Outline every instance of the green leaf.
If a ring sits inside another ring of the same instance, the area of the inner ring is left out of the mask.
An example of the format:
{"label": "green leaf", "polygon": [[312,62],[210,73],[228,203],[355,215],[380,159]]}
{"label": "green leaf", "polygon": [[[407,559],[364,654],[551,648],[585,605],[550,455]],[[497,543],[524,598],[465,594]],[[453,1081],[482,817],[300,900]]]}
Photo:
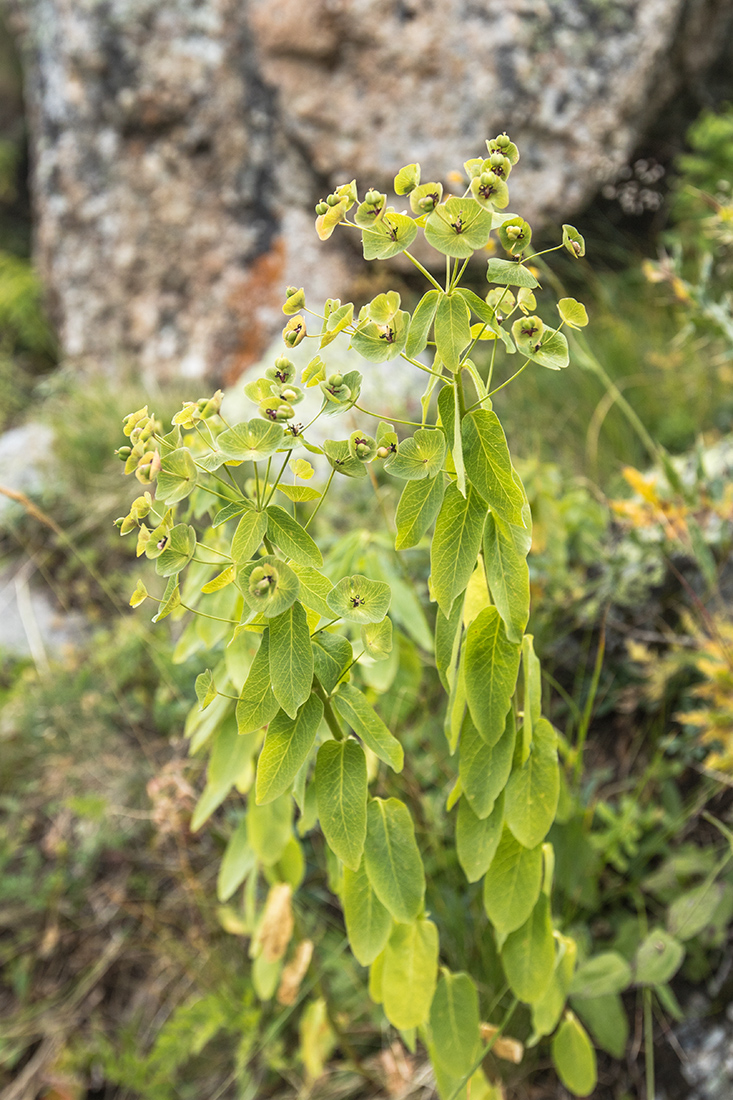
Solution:
{"label": "green leaf", "polygon": [[231,555],[235,562],[241,569],[253,556],[260,545],[267,531],[267,516],[263,513],[252,510],[245,512],[238,524],[233,537],[231,547]]}
{"label": "green leaf", "polygon": [[332,613],[351,622],[362,624],[379,622],[384,618],[389,609],[391,598],[390,586],[386,583],[370,579],[360,574],[356,574],[343,578],[332,590],[326,600]]}
{"label": "green leaf", "polygon": [[196,466],[188,448],[180,448],[164,454],[161,458],[161,465],[156,484],[156,500],[163,502],[170,506],[186,498],[196,486]]}
{"label": "green leaf", "polygon": [[367,808],[367,832],[364,850],[365,867],[371,884],[378,898],[396,920],[405,923],[415,920],[422,908],[425,890],[425,877],[421,857],[415,840],[413,820],[405,804],[394,798],[386,800],[375,798],[370,801]]}
{"label": "green leaf", "polygon": [[256,744],[256,737],[239,737],[233,714],[229,714],[219,725],[208,764],[206,786],[196,806],[191,821],[191,831],[196,832],[224,800],[231,789],[248,766]]}
{"label": "green leaf", "polygon": [[478,409],[466,415],[462,422],[463,457],[467,477],[495,514],[509,524],[523,525],[522,509],[524,504],[524,495],[514,479],[509,452],[504,432],[496,413],[485,409]]}
{"label": "green leaf", "polygon": [[549,899],[542,893],[530,915],[523,925],[508,935],[501,951],[501,958],[506,978],[512,992],[525,1003],[532,1004],[540,1000],[550,984],[554,968],[555,954]]}
{"label": "green leaf", "polygon": [[589,1029],[597,1047],[605,1051],[618,1060],[623,1058],[629,1038],[629,1022],[620,994],[608,994],[603,996],[581,1000],[573,1000],[573,1007],[583,1022]]}
{"label": "green leaf", "polygon": [[464,299],[474,313],[478,316],[488,329],[502,340],[509,354],[514,354],[516,349],[510,335],[496,319],[496,310],[474,292],[467,288],[460,287],[456,290]]}
{"label": "green leaf", "polygon": [[217,899],[222,903],[226,902],[244,881],[253,869],[256,861],[254,851],[249,843],[247,821],[244,815],[240,820],[228,843],[220,865],[217,881]]}
{"label": "green leaf", "polygon": [[495,857],[484,879],[484,904],[488,917],[499,933],[504,934],[512,932],[524,924],[532,911],[540,894],[542,875],[542,855],[541,846],[530,850],[523,848],[505,826]]}
{"label": "green leaf", "polygon": [[559,796],[560,782],[559,767],[557,757],[557,739],[554,729],[546,719],[540,718],[535,727],[530,753],[525,763],[511,774],[506,789],[505,814],[507,824],[518,841],[528,848],[533,848],[545,838],[555,818]]}
{"label": "green leaf", "polygon": [[218,694],[212,671],[209,669],[197,676],[195,683],[195,689],[200,709],[202,711],[216,698]]}
{"label": "green leaf", "polygon": [[217,446],[228,458],[240,461],[258,461],[267,457],[286,441],[282,425],[269,423],[262,419],[255,418],[226,430],[217,437]]}
{"label": "green leaf", "polygon": [[446,692],[450,692],[458,665],[460,644],[462,636],[462,620],[463,600],[455,600],[451,610],[450,617],[446,618],[439,608],[436,614],[435,647],[436,667],[442,684]]}
{"label": "green leaf", "polygon": [[277,485],[277,491],[281,493],[293,503],[311,502],[320,499],[323,494],[318,490],[310,486],[283,484],[282,482]]}
{"label": "green leaf", "polygon": [[569,989],[570,995],[580,999],[600,997],[609,994],[620,993],[630,985],[632,980],[631,968],[626,960],[617,952],[609,951],[597,955],[587,960],[577,969]]}
{"label": "green leaf", "polygon": [[271,505],[266,508],[268,534],[271,539],[285,555],[301,566],[320,566],[324,563],[321,553],[313,539],[303,527],[284,509],[277,505]]}
{"label": "green leaf", "polygon": [[585,241],[581,234],[572,226],[568,224],[563,224],[562,228],[563,232],[562,237],[562,242],[565,247],[572,256],[577,259],[585,255]]}
{"label": "green leaf", "polygon": [[670,906],[667,915],[667,925],[670,933],[682,941],[691,940],[712,923],[723,893],[723,883],[705,882],[677,896]]}
{"label": "green leaf", "polygon": [[363,625],[360,632],[363,646],[366,652],[377,661],[387,658],[392,651],[393,645],[393,633],[391,620],[386,616],[380,623]]}
{"label": "green leaf", "polygon": [[564,1020],[553,1039],[551,1050],[553,1062],[562,1083],[577,1096],[587,1097],[594,1091],[597,1081],[596,1056],[588,1035],[573,1013],[567,1012]]}
{"label": "green leaf", "polygon": [[360,691],[350,684],[342,683],[338,691],[332,698],[332,702],[339,716],[352,728],[354,732],[376,755],[396,772],[401,772],[404,762],[404,755],[402,747]]}
{"label": "green leaf", "polygon": [[295,718],[291,718],[281,709],[270,723],[258,762],[255,789],[257,802],[264,805],[290,790],[298,772],[308,757],[315,740],[318,727],[323,716],[323,703],[312,693],[299,710]]}
{"label": "green leaf", "polygon": [[342,901],[347,934],[352,951],[358,962],[363,966],[369,966],[383,950],[389,937],[392,926],[392,918],[389,912],[380,902],[372,888],[362,859],[357,871],[345,868]]}
{"label": "green leaf", "polygon": [[341,636],[332,634],[326,631],[319,631],[312,639],[315,672],[321,684],[329,695],[334,690],[340,678],[346,669],[353,662],[353,651],[351,643]]}
{"label": "green leaf", "polygon": [[419,185],[421,173],[419,164],[415,163],[402,167],[394,178],[394,190],[396,195],[400,196],[409,194]]}
{"label": "green leaf", "polygon": [[435,925],[430,920],[416,920],[409,923],[395,924],[385,949],[381,983],[384,1009],[387,1018],[394,1026],[403,1030],[419,1026],[427,1020],[436,987],[438,963],[438,933]]}
{"label": "green leaf", "polygon": [[236,570],[234,565],[228,567],[201,587],[202,594],[212,594],[226,587],[235,581],[236,575]]}
{"label": "green leaf", "polygon": [[269,630],[265,630],[243,687],[236,709],[236,717],[239,735],[244,735],[257,731],[270,722],[279,709],[278,703],[272,691],[270,677]]}
{"label": "green leaf", "polygon": [[469,712],[465,716],[461,735],[459,773],[463,791],[477,817],[486,818],[491,812],[495,802],[506,785],[511,770],[516,734],[513,712],[510,710],[507,716],[505,730],[496,744],[490,749],[477,731]]}
{"label": "green leaf", "polygon": [[478,994],[471,978],[465,973],[453,974],[444,969],[434,995],[430,1011],[430,1026],[435,1057],[447,1073],[455,1077],[462,1077],[470,1071],[476,1059],[480,1044],[480,1023]]}
{"label": "green leaf", "polygon": [[367,772],[365,755],[361,746],[355,740],[350,739],[339,742],[332,740],[324,742],[319,749],[316,760],[315,778],[318,815],[323,833],[330,848],[347,867],[354,871],[358,869],[361,862],[367,828]]}
{"label": "green leaf", "polygon": [[447,488],[437,520],[431,547],[431,581],[433,595],[444,615],[449,616],[454,599],[464,591],[473,572],[477,560],[487,509],[486,505],[478,493],[470,488],[464,499],[456,485],[452,483]]}
{"label": "green leaf", "polygon": [[435,290],[430,290],[422,298],[413,312],[405,347],[406,354],[412,358],[420,354],[426,347],[430,329],[435,316],[439,299],[442,292]]}
{"label": "green leaf", "polygon": [[410,314],[400,310],[390,321],[383,325],[371,321],[361,322],[351,337],[351,347],[364,358],[372,362],[383,362],[395,359],[401,352],[407,339]]}
{"label": "green leaf", "polygon": [[640,985],[659,985],[668,982],[681,966],[685,953],[684,945],[663,929],[656,929],[647,936],[637,950],[634,962],[634,981]]}
{"label": "green leaf", "polygon": [[466,798],[462,797],[459,803],[456,827],[456,843],[458,860],[469,882],[475,882],[482,878],[489,868],[495,856],[502,834],[504,811],[504,797],[500,794],[488,816],[480,820],[475,814]]}
{"label": "green leaf", "polygon": [[435,319],[435,339],[438,356],[449,370],[455,373],[458,369],[462,353],[471,342],[470,323],[470,313],[464,298],[458,294],[447,295],[441,294]]}
{"label": "green leaf", "polygon": [[521,527],[507,523],[491,511],[486,520],[483,537],[483,552],[487,576],[492,598],[504,623],[508,639],[516,643],[521,642],[529,618],[530,602],[529,568],[525,557],[532,537]]}
{"label": "green leaf", "polygon": [[354,308],[353,303],[348,303],[333,311],[328,317],[325,330],[322,334],[319,346],[322,349],[334,341],[340,333],[352,323],[353,319]]}
{"label": "green leaf", "polygon": [[300,584],[299,597],[302,603],[307,607],[328,619],[332,618],[332,612],[326,601],[333,587],[330,581],[322,574],[312,567],[304,566],[294,562],[290,567],[298,579]]}
{"label": "green leaf", "polygon": [[397,449],[385,461],[384,466],[393,476],[406,480],[420,480],[428,478],[432,479],[440,473],[446,453],[446,442],[444,432],[434,429],[417,429],[414,435],[402,441]]}
{"label": "green leaf", "polygon": [[588,315],[585,306],[573,298],[567,297],[559,300],[557,304],[558,311],[563,321],[572,328],[582,328],[587,326],[588,322]]}
{"label": "green leaf", "polygon": [[267,867],[274,866],[281,858],[292,837],[292,818],[293,802],[290,794],[284,794],[274,801],[259,806],[254,799],[248,799],[247,824],[249,841],[259,861]]}
{"label": "green leaf", "polygon": [[536,288],[540,285],[538,281],[527,268],[514,261],[492,258],[488,261],[487,274],[487,281],[498,285],[524,287],[530,289]]}
{"label": "green leaf", "polygon": [[238,516],[247,511],[252,511],[254,507],[249,501],[243,499],[241,500],[233,501],[217,512],[213,519],[211,524],[212,528],[216,528],[222,525],[229,520]]}
{"label": "green leaf", "polygon": [[157,613],[151,620],[154,623],[159,622],[179,606],[181,602],[179,585],[177,576],[171,576],[167,585]]}
{"label": "green leaf", "polygon": [[469,626],[467,631],[465,669],[467,700],[473,721],[479,733],[489,747],[494,746],[505,730],[506,718],[515,688],[519,669],[520,647],[507,639],[503,623],[497,609],[491,606],[484,609]]}
{"label": "green leaf", "polygon": [[313,659],[306,613],[302,605],[296,601],[290,608],[270,620],[269,654],[271,683],[274,694],[281,707],[291,718],[295,718],[299,707],[310,695],[314,669]]}
{"label": "green leaf", "polygon": [[178,574],[188,564],[196,549],[196,534],[193,527],[182,524],[172,527],[167,538],[166,546],[156,560],[156,573],[163,577],[169,577]]}
{"label": "green leaf", "polygon": [[405,215],[390,212],[386,212],[381,220],[369,228],[365,228],[362,234],[364,259],[369,260],[378,259],[382,260],[390,258],[398,254],[411,245],[417,233],[417,227],[414,220]]}
{"label": "green leaf", "polygon": [[557,940],[558,957],[556,966],[547,989],[540,1000],[532,1004],[532,1021],[534,1030],[533,1043],[540,1038],[553,1032],[559,1021],[566,1003],[568,991],[573,974],[577,952],[577,946],[574,940],[569,937],[558,935]]}
{"label": "green leaf", "polygon": [[425,237],[428,243],[444,254],[455,258],[469,258],[475,250],[485,247],[488,242],[492,226],[492,212],[483,208],[474,198],[461,198],[453,197],[440,204],[427,219],[425,226]]}
{"label": "green leaf", "polygon": [[149,595],[145,586],[141,579],[138,579],[135,589],[129,601],[129,606],[136,608],[142,604]]}

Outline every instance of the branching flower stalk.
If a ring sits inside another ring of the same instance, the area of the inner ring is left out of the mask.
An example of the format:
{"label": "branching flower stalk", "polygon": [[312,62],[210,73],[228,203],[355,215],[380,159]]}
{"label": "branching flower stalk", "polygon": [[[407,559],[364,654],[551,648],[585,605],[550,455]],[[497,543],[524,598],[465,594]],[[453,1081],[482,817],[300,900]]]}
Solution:
{"label": "branching flower stalk", "polygon": [[[411,214],[396,212],[383,193],[370,188],[360,202],[355,180],[318,203],[316,229],[322,240],[339,228],[361,234],[365,259],[383,261],[403,253],[426,279],[427,290],[410,314],[391,290],[359,307],[330,298],[322,312],[308,309],[304,288],[287,288],[283,355],[244,388],[258,415],[230,427],[220,415],[222,395],[184,404],[167,435],[146,407],[124,418],[129,444],[117,452],[146,489],[118,524],[167,583],[155,617],[206,616],[206,630],[192,617],[177,645],[182,658],[203,650],[216,656],[196,680],[197,703],[186,726],[192,752],[209,752],[207,782],[191,824],[198,830],[234,787],[248,798],[246,813],[225,854],[218,888],[223,903],[245,884],[255,988],[265,1000],[273,996],[295,927],[274,891],[297,890],[303,876],[302,837],[319,827],[330,852],[329,884],[340,900],[351,950],[369,973],[369,992],[394,1027],[421,1039],[431,1058],[442,1098],[467,1097],[469,1084],[482,1077],[481,974],[453,973],[441,959],[439,927],[425,907],[425,872],[410,810],[403,799],[374,795],[388,769],[398,777],[406,761],[399,728],[388,728],[365,678],[367,665],[392,660],[393,633],[406,629],[385,579],[357,574],[328,579],[321,550],[308,530],[335,476],[363,480],[374,463],[404,485],[395,516],[397,552],[430,540],[430,593],[436,606],[433,654],[446,700],[445,733],[456,777],[445,809],[457,808],[455,847],[468,884],[482,880],[487,935],[493,936],[508,990],[485,1014],[522,1002],[530,1009],[533,1044],[552,1036],[553,1061],[565,1086],[585,1097],[595,1085],[595,1054],[584,1027],[566,1005],[575,966],[576,944],[552,923],[553,851],[546,838],[557,813],[560,784],[556,731],[542,713],[540,665],[528,633],[531,512],[491,398],[529,367],[562,370],[570,362],[563,328],[587,324],[586,308],[570,297],[558,301],[559,325],[538,316],[539,272],[524,261],[533,234],[526,220],[510,212],[507,180],[520,155],[506,134],[487,142],[487,154],[465,162],[466,194],[444,197],[441,183],[422,182],[419,164],[406,165],[394,179],[395,194],[409,197]],[[369,364],[397,360],[430,377],[422,398],[423,424],[378,418],[358,405],[363,374],[329,369],[327,348],[338,339]],[[315,421],[351,410],[379,420],[373,434],[363,428],[318,444],[310,433]],[[505,254],[487,259],[485,298],[461,283],[471,260],[484,262],[492,235]],[[419,234],[445,261],[445,286],[408,250]],[[321,409],[305,428],[294,412],[309,387],[321,390]],[[319,347],[299,377],[287,352],[308,338]],[[489,385],[470,356],[487,340],[492,346]],[[566,224],[561,244],[576,258],[584,255],[583,237]],[[314,488],[312,454],[331,467],[326,487]],[[257,908],[258,883],[271,883],[267,904]],[[149,596],[141,581],[129,602],[136,607]],[[319,319],[319,331],[308,333],[305,314]],[[195,556],[197,544],[222,560]],[[504,365],[504,380],[487,392]],[[311,513],[299,523],[296,506]]]}

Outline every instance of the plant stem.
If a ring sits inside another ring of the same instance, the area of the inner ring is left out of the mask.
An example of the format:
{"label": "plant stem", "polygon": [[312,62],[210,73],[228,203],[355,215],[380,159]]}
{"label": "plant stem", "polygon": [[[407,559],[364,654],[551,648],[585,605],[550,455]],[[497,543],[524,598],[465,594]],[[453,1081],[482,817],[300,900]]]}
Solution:
{"label": "plant stem", "polygon": [[405,249],[402,254],[416,266],[428,280],[432,284],[434,288],[442,292],[442,288],[440,285],[420,262],[410,253]]}
{"label": "plant stem", "polygon": [[266,500],[263,507],[266,508],[271,501],[278,484],[285,471],[287,463],[292,453],[292,448],[286,452],[286,454],[282,466],[278,474]]}
{"label": "plant stem", "polygon": [[518,999],[515,997],[497,1030],[482,1050],[469,1071],[462,1077],[460,1082],[450,1095],[447,1100],[456,1100],[464,1087],[475,1073],[480,1067],[486,1055],[490,1052],[497,1040],[503,1033],[505,1029],[508,1025],[518,1003]]}
{"label": "plant stem", "polygon": [[455,383],[458,400],[459,413],[461,422],[466,415],[465,396],[463,384],[462,373],[460,368],[455,377]]}
{"label": "plant stem", "polygon": [[304,529],[307,529],[317,514],[325,498],[335,474],[335,469],[332,469],[321,497],[316,506],[304,526]]}
{"label": "plant stem", "polygon": [[605,650],[605,615],[604,615],[592,678],[579,726],[576,748],[576,754],[574,771],[576,784],[582,775],[582,764],[584,748],[593,708],[598,688]]}
{"label": "plant stem", "polygon": [[314,676],[313,683],[313,688],[315,692],[322,701],[324,709],[324,717],[335,740],[340,741],[344,740],[345,736],[341,728],[337,717],[331,705],[330,699],[325,690],[316,676]]}
{"label": "plant stem", "polygon": [[655,1100],[655,1074],[653,1040],[652,991],[651,987],[645,987],[643,991],[644,1025],[645,1061],[646,1100]]}
{"label": "plant stem", "polygon": [[[367,410],[355,403],[353,407],[359,411],[376,419],[383,420],[387,418],[382,414]],[[389,420],[406,426],[423,427],[424,424],[405,420],[390,416]]]}
{"label": "plant stem", "polygon": [[508,379],[503,383],[492,390],[487,395],[487,397],[491,397],[502,389],[519,376],[522,372],[529,364],[532,361],[528,358],[523,365]]}

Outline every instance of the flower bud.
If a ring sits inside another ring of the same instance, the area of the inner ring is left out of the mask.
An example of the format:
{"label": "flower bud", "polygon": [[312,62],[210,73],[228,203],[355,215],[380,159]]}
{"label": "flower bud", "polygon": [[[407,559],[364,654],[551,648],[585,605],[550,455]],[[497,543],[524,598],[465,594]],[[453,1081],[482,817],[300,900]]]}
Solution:
{"label": "flower bud", "polygon": [[330,375],[327,381],[329,386],[333,388],[338,388],[342,386],[343,382],[343,376],[339,373],[335,373]]}
{"label": "flower bud", "polygon": [[306,324],[304,318],[300,315],[294,315],[288,322],[282,332],[283,340],[288,347],[293,348],[299,345],[306,336]]}
{"label": "flower bud", "polygon": [[326,203],[328,207],[333,207],[337,205],[340,201],[337,195],[331,194],[326,198]]}
{"label": "flower bud", "polygon": [[121,529],[126,517],[118,517],[114,522],[114,526],[119,529]]}
{"label": "flower bud", "polygon": [[289,404],[283,403],[276,409],[276,419],[279,421],[286,421],[290,419],[295,415],[293,407]]}
{"label": "flower bud", "polygon": [[117,449],[114,453],[119,457],[121,461],[125,461],[130,455],[133,449],[129,446],[124,446]]}
{"label": "flower bud", "polygon": [[380,446],[377,450],[377,456],[382,459],[387,458],[391,452],[389,447],[384,446]]}

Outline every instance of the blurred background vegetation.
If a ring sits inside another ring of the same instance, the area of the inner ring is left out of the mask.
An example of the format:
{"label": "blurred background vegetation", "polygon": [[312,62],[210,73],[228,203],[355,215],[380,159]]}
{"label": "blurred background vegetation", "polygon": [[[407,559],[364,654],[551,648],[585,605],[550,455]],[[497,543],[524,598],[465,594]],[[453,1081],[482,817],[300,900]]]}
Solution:
{"label": "blurred background vegetation", "polygon": [[[207,1100],[305,1095],[315,1097],[432,1096],[424,1065],[407,1036],[388,1033],[366,995],[366,974],[348,954],[318,840],[305,840],[298,921],[317,944],[317,958],[292,1005],[283,1006],[252,982],[247,953],[247,900],[217,884],[218,866],[242,809],[230,803],[192,836],[189,815],[203,784],[202,762],[188,757],[183,731],[201,661],[189,645],[173,654],[168,624],[154,628],[126,606],[139,567],[111,524],[129,496],[116,458],[120,415],[146,400],[137,388],[80,382],[62,366],[31,262],[27,159],[18,65],[7,32],[0,33],[0,430],[31,420],[53,427],[52,475],[32,494],[36,512],[12,503],[0,517],[3,574],[30,560],[62,611],[82,612],[85,625],[74,645],[32,659],[7,653],[0,666],[0,1091],[3,1099]],[[496,401],[529,490],[534,517],[532,632],[548,672],[546,689],[566,765],[562,810],[554,832],[560,917],[586,954],[611,949],[630,959],[650,922],[664,922],[685,943],[685,961],[673,981],[654,987],[655,1045],[663,1095],[679,1100],[695,1085],[693,1056],[705,1019],[718,1020],[731,999],[733,895],[733,624],[731,620],[733,521],[733,107],[699,116],[666,174],[639,158],[623,181],[577,223],[590,245],[583,265],[553,263],[550,279],[587,302],[592,324],[576,341],[569,375],[535,371]],[[441,840],[454,827],[444,809],[451,771],[436,702],[440,690],[423,641],[432,612],[426,598],[399,623],[401,667],[372,685],[422,763],[406,780],[413,812],[422,829],[433,910],[455,965],[480,968],[489,992],[498,981],[497,962],[481,933],[481,902]],[[597,1096],[608,1100],[641,1095],[644,1057],[640,1001],[633,992],[600,1006],[573,1004],[604,1052]],[[354,537],[331,530],[332,562],[386,577],[409,598],[400,567],[426,592],[427,553],[416,549],[399,565],[390,547],[367,529],[374,499],[354,492],[348,524],[366,527]],[[494,1098],[558,1097],[558,1086],[540,1049],[531,1050],[520,1067],[496,1057]],[[182,396],[173,389],[156,395],[156,413],[169,415]],[[720,1075],[719,1090],[698,1096],[730,1096],[731,1080]],[[386,483],[379,490],[389,512],[396,492]],[[516,1020],[516,1039],[527,1040],[530,1021]]]}

